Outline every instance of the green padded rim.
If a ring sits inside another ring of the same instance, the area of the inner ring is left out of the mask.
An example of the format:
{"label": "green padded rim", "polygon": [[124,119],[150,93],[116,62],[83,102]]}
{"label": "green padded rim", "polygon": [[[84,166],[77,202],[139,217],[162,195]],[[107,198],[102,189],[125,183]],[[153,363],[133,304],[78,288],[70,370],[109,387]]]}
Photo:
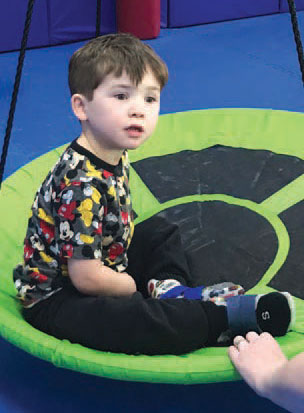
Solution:
{"label": "green padded rim", "polygon": [[[22,254],[22,244],[26,228],[27,217],[34,195],[42,180],[64,149],[64,145],[36,159],[16,172],[5,181],[0,196],[0,240],[1,244],[0,257],[0,334],[13,344],[36,356],[49,361],[57,366],[113,379],[152,382],[188,384],[230,381],[239,379],[228,357],[226,348],[205,348],[183,356],[133,356],[95,351],[76,344],[72,344],[65,340],[58,340],[33,328],[23,320],[15,294],[11,273],[15,264],[20,261]],[[296,156],[304,160],[304,115],[290,112],[266,110],[238,109],[218,109],[177,113],[161,116],[154,136],[139,149],[130,153],[131,162],[153,156],[161,156],[187,149],[200,150],[216,144],[253,149],[267,149],[276,153]],[[304,198],[304,178],[299,178],[259,205],[220,194],[212,197],[194,195],[160,204],[146,187],[135,171],[131,167],[131,184],[134,208],[139,216],[137,222],[141,221],[161,210],[181,203],[217,199],[232,203],[242,204],[264,215],[275,228],[279,241],[278,252],[274,263],[251,293],[259,293],[271,291],[266,285],[284,261],[289,248],[289,237],[284,226],[278,217],[279,213]],[[290,358],[304,349],[304,302],[296,298],[297,319],[294,331],[278,340],[285,354]]]}

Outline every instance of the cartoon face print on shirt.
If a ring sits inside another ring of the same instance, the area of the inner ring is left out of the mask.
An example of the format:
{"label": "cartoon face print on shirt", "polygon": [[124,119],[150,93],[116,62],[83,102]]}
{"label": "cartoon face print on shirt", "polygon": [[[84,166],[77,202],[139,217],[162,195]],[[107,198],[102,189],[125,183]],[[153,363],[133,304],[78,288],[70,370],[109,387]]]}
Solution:
{"label": "cartoon face print on shirt", "polygon": [[73,237],[74,233],[75,232],[71,231],[70,225],[68,221],[66,221],[60,223],[60,239],[66,241],[68,241]]}

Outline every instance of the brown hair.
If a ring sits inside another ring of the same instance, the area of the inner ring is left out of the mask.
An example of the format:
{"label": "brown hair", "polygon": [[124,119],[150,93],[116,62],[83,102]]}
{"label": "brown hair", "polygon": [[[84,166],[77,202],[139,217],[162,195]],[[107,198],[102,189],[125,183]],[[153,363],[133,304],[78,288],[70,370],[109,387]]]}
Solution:
{"label": "brown hair", "polygon": [[69,86],[72,95],[76,93],[82,94],[90,101],[93,97],[93,92],[102,82],[107,75],[111,73],[116,77],[121,76],[124,70],[128,75],[132,83],[137,86],[141,81],[147,69],[147,67],[151,69],[162,90],[168,80],[168,70],[166,65],[150,46],[144,43],[131,34],[119,33],[101,36],[90,41],[74,53],[71,58],[69,64]]}

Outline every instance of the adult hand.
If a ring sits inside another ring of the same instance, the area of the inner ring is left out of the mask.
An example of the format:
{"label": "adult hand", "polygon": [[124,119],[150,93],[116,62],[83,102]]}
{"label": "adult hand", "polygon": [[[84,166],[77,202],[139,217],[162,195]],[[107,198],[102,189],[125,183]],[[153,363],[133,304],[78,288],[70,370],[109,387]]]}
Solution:
{"label": "adult hand", "polygon": [[239,336],[235,337],[233,346],[229,347],[228,354],[240,374],[250,387],[258,394],[263,397],[270,397],[272,380],[275,374],[287,363],[287,359],[281,350],[280,347],[276,341],[270,334],[265,332],[260,335],[254,332],[249,332],[246,336],[246,338]]}

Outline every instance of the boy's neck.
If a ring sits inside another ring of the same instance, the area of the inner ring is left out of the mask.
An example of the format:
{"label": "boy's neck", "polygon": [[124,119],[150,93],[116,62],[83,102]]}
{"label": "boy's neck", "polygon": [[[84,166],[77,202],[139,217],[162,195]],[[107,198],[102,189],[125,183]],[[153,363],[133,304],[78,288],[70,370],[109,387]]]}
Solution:
{"label": "boy's neck", "polygon": [[107,150],[101,147],[95,140],[91,139],[90,139],[83,133],[82,133],[77,140],[77,143],[89,151],[103,161],[109,164],[114,166],[118,165],[120,160],[123,153],[124,152],[120,150],[118,151],[111,150]]}

